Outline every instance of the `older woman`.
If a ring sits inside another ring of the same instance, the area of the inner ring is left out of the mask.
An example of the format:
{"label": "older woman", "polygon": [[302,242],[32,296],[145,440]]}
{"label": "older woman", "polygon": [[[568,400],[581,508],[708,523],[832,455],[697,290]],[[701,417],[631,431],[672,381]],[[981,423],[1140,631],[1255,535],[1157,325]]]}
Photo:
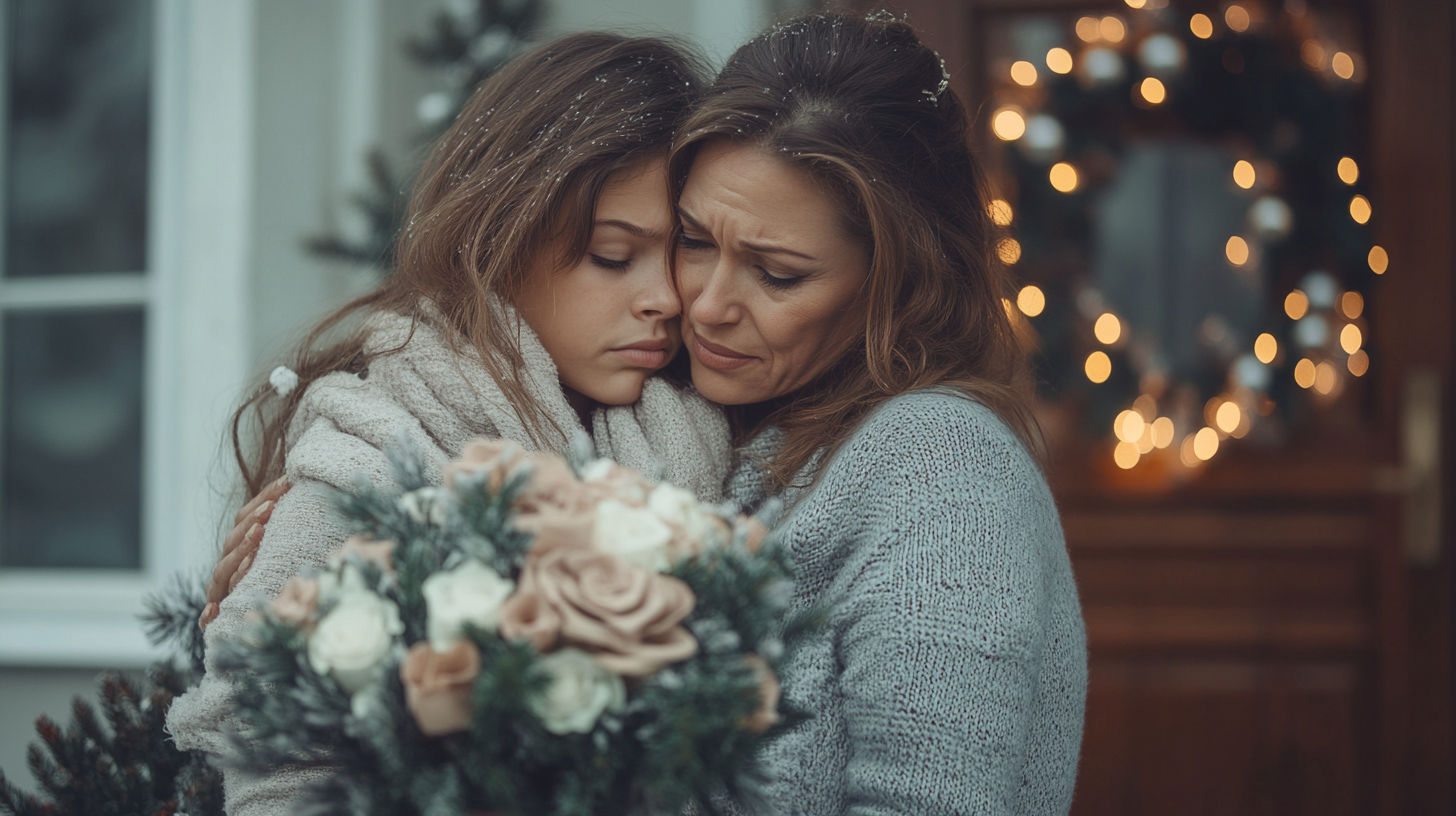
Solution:
{"label": "older woman", "polygon": [[1006,273],[988,261],[988,227],[977,166],[968,148],[967,118],[935,54],[896,18],[816,13],[774,28],[738,50],[683,129],[669,161],[680,190],[677,272],[694,385],[729,410],[746,445],[729,493],[748,507],[780,494],[788,509],[777,529],[800,565],[797,605],[832,604],[829,636],[793,657],[784,679],[787,696],[817,716],[772,746],[770,800],[784,814],[1061,814],[1070,808],[1086,695],[1086,640],[1074,583],[1055,504],[1031,451],[1032,420],[1015,384],[1022,359],[1001,298],[1010,288]]}

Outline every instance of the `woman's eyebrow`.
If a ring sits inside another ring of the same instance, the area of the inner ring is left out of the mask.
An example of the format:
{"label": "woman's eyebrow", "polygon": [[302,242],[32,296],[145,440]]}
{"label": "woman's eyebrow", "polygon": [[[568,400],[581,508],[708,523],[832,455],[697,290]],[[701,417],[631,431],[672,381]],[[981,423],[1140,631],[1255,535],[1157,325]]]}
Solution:
{"label": "woman's eyebrow", "polygon": [[[768,245],[740,242],[740,245],[749,250],[763,254],[779,254],[793,256],[813,262],[819,262],[818,258],[801,252],[783,247],[779,247]],[[678,217],[689,227],[700,232],[708,232],[701,224],[678,205],[677,210]]]}
{"label": "woman's eyebrow", "polygon": [[594,227],[614,227],[622,230],[635,237],[648,240],[657,240],[663,237],[661,231],[651,231],[632,223],[615,219],[599,220],[594,222]]}

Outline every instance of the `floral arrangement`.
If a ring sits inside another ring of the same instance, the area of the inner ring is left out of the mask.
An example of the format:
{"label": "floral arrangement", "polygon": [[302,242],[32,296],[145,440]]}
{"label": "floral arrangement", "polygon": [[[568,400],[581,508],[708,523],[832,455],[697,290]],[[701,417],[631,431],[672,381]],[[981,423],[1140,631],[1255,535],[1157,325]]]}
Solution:
{"label": "floral arrangement", "polygon": [[234,702],[247,728],[235,741],[241,766],[260,773],[284,764],[327,764],[336,772],[308,790],[305,812],[379,814],[486,812],[544,814],[678,813],[691,803],[710,813],[719,794],[752,803],[760,776],[756,757],[764,744],[806,716],[781,700],[775,671],[787,652],[813,629],[812,615],[787,615],[792,571],[759,524],[605,460],[526,453],[511,442],[476,442],[446,468],[442,486],[429,485],[416,456],[395,453],[396,490],[360,486],[337,503],[358,530],[320,575],[295,577],[259,615],[248,643],[232,645],[222,664],[241,673]]}

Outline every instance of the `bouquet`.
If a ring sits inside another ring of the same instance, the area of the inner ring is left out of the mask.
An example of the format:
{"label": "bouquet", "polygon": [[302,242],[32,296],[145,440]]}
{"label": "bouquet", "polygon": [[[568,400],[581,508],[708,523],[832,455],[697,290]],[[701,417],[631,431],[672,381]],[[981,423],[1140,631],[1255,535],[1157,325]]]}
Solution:
{"label": "bouquet", "polygon": [[234,701],[246,729],[234,742],[241,767],[261,773],[282,764],[327,764],[334,773],[306,793],[306,811],[332,813],[676,814],[691,803],[710,813],[720,793],[751,803],[761,775],[756,759],[763,745],[807,716],[781,701],[775,670],[814,626],[809,615],[787,616],[792,577],[788,561],[757,523],[605,460],[526,453],[511,442],[473,442],[445,471],[443,485],[430,485],[417,458],[406,451],[391,454],[398,488],[389,492],[365,485],[338,496],[338,507],[358,530],[320,575],[293,577],[278,598],[260,610],[248,642],[233,644],[222,665],[241,674]]}

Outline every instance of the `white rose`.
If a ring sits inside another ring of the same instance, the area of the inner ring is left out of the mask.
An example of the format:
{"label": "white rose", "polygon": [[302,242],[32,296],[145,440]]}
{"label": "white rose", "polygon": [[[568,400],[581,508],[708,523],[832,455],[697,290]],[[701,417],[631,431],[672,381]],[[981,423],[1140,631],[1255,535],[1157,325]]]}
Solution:
{"label": "white rose", "polygon": [[400,496],[396,503],[397,507],[419,523],[427,523],[437,526],[443,526],[447,519],[447,510],[443,491],[435,487],[424,487]]}
{"label": "white rose", "polygon": [[592,461],[582,468],[581,474],[584,481],[591,482],[601,481],[607,478],[612,472],[613,460],[606,458],[600,458]]}
{"label": "white rose", "polygon": [[320,621],[308,641],[308,657],[313,668],[321,674],[331,674],[349,694],[354,694],[367,685],[390,652],[395,638],[404,631],[397,606],[391,601],[350,583],[347,572],[341,588],[339,601]]}
{"label": "white rose", "polygon": [[671,530],[650,509],[634,508],[614,499],[606,499],[597,506],[593,540],[597,549],[614,555],[626,562],[661,572],[670,568],[668,545],[672,536]]}
{"label": "white rose", "polygon": [[468,623],[484,630],[492,630],[496,627],[499,609],[514,590],[514,584],[477,560],[471,559],[452,571],[435,573],[424,580],[422,590],[427,605],[427,637],[432,648],[439,652],[447,652],[461,639],[463,626]]}
{"label": "white rose", "polygon": [[626,690],[622,678],[604,668],[586,652],[572,648],[563,648],[542,658],[540,665],[551,678],[551,683],[542,693],[531,699],[531,708],[542,720],[547,730],[557,734],[590,732],[602,712],[607,710],[618,711],[626,705]]}
{"label": "white rose", "polygon": [[691,492],[667,483],[658,485],[647,497],[647,507],[662,520],[680,527],[690,540],[701,542],[706,538],[709,529],[697,499]]}

